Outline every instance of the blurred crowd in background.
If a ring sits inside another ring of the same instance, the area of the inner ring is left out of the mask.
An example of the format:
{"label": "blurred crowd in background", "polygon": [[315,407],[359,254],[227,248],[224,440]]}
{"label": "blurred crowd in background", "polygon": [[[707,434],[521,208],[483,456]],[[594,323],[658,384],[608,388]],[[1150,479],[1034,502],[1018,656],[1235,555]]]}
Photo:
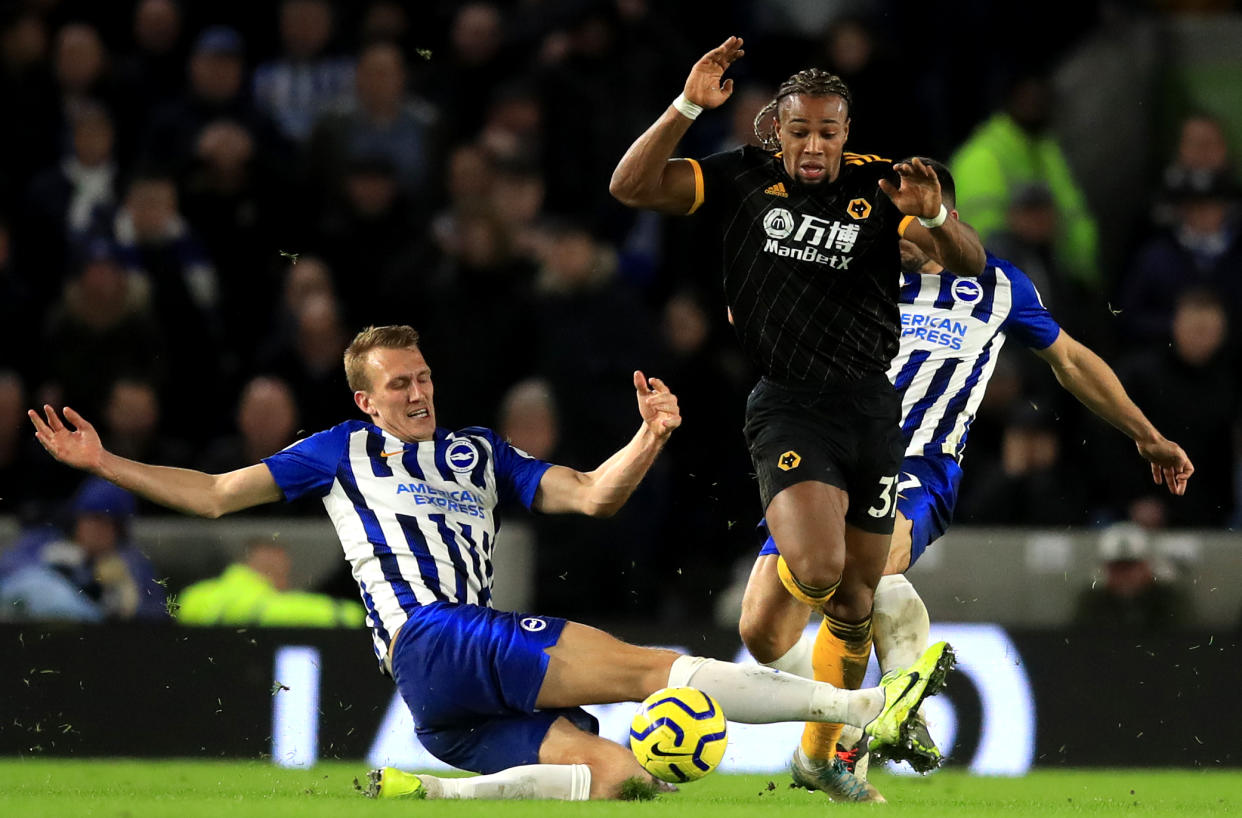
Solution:
{"label": "blurred crowd in background", "polygon": [[[732,33],[747,39],[732,100],[696,121],[681,152],[694,157],[755,142],[751,120],[787,75],[813,64],[841,74],[855,94],[849,149],[899,158],[917,153],[947,160],[956,176],[962,218],[978,227],[989,249],[1024,268],[1063,327],[1104,355],[1163,434],[1183,444],[1198,468],[1185,497],[1171,501],[1151,480],[1129,441],[1092,418],[1057,387],[1044,363],[1010,344],[970,434],[957,523],[1222,528],[1237,523],[1238,318],[1242,318],[1242,246],[1233,113],[1196,108],[1174,87],[1147,109],[1153,161],[1129,164],[1146,195],[1101,203],[1086,195],[1097,168],[1072,166],[1056,126],[1067,107],[1055,71],[1086,42],[1132,24],[1193,13],[1237,17],[1233,2],[961,4],[953,12],[893,2],[554,0],[371,2],[191,0],[28,0],[0,5],[0,511],[18,517],[26,534],[8,551],[9,567],[57,542],[65,575],[95,562],[99,534],[80,522],[101,517],[123,547],[130,513],[154,513],[140,503],[119,513],[37,447],[23,412],[39,404],[70,405],[94,422],[111,451],[145,461],[221,472],[251,464],[303,436],[357,415],[340,360],[351,335],[368,324],[410,323],[422,332],[441,426],[491,425],[534,456],[589,469],[627,440],[638,424],[629,374],[636,368],[664,379],[680,397],[685,423],[632,503],[613,521],[536,518],[538,609],[565,615],[636,612],[673,616],[703,604],[751,549],[760,508],[740,430],[745,396],[756,378],[725,323],[717,249],[703,224],[628,211],[608,197],[608,176],[628,145],[676,96],[694,59]],[[141,615],[132,595],[102,587],[94,571],[95,596],[113,616]],[[256,509],[257,514],[321,514],[310,504]]]}

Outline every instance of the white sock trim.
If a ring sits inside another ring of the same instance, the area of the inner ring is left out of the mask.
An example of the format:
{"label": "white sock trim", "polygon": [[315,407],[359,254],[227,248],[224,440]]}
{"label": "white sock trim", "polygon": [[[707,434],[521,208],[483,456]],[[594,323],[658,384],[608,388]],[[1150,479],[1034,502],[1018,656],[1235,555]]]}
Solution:
{"label": "white sock trim", "polygon": [[682,655],[678,657],[671,666],[667,686],[676,687],[691,686],[690,682],[696,672],[705,664],[711,660],[704,657]]}
{"label": "white sock trim", "polygon": [[760,663],[767,667],[805,678],[814,679],[812,660],[815,636],[811,633],[804,630],[797,642],[783,655],[772,662]]}

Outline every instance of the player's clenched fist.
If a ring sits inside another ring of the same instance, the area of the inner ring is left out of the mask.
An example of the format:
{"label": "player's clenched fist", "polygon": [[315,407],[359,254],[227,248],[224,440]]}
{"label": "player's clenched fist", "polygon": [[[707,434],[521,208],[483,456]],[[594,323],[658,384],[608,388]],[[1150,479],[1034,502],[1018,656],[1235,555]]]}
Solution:
{"label": "player's clenched fist", "polygon": [[659,437],[666,437],[682,423],[677,398],[662,380],[655,378],[648,380],[641,371],[634,371],[634,379],[640,414],[649,430]]}
{"label": "player's clenched fist", "polygon": [[742,38],[730,37],[719,46],[706,53],[693,67],[686,81],[683,92],[686,99],[690,102],[708,109],[717,107],[727,100],[733,91],[733,79],[721,81],[725,71],[733,62],[744,55]]}

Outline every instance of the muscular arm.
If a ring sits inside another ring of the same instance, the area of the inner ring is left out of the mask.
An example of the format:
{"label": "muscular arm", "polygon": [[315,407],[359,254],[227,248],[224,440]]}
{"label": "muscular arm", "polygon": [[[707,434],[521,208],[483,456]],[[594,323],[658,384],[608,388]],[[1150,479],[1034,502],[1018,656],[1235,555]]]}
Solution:
{"label": "muscular arm", "polygon": [[956,275],[976,276],[982,273],[986,264],[986,254],[976,231],[958,219],[954,210],[939,227],[927,228],[918,222],[917,217],[934,219],[947,204],[943,200],[939,180],[934,169],[916,157],[909,162],[901,162],[894,165],[899,185],[883,178],[879,183],[880,189],[890,198],[901,213],[917,218],[909,220],[901,237],[910,240],[929,256]]}
{"label": "muscular arm", "polygon": [[[675,214],[687,214],[702,200],[699,182],[690,161],[672,159],[672,153],[693,122],[670,105],[655,123],[630,146],[614,171],[609,189],[613,196],[628,206]],[[733,80],[721,80],[724,72],[732,62],[744,54],[741,38],[731,37],[720,46],[705,54],[695,65],[686,81],[683,93],[687,100],[706,109],[718,107],[732,94]]]}
{"label": "muscular arm", "polygon": [[948,270],[960,275],[977,276],[983,272],[986,264],[986,255],[977,233],[971,226],[951,216],[940,227],[929,229],[922,226],[917,220],[911,221],[902,236],[914,243],[926,254],[937,261]]}
{"label": "muscular arm", "polygon": [[51,406],[44,406],[44,417],[32,410],[27,413],[36,429],[36,437],[48,452],[61,462],[101,477],[158,504],[194,515],[213,518],[249,507],[282,499],[283,495],[267,467],[261,463],[217,476],[194,470],[151,465],[119,457],[104,448],[94,427],[72,409],[65,407],[65,418],[75,428],[69,429]]}
{"label": "muscular arm", "polygon": [[1130,398],[1112,368],[1091,350],[1062,331],[1052,345],[1036,353],[1051,366],[1059,383],[1094,413],[1131,438],[1139,452],[1150,463],[1154,482],[1166,484],[1171,494],[1182,495],[1194,468],[1186,453],[1175,443],[1164,438]]}
{"label": "muscular arm", "polygon": [[535,497],[534,508],[545,513],[578,513],[596,517],[607,517],[616,513],[626,502],[648,471],[671,434],[681,421],[676,398],[659,379],[651,379],[650,386],[641,372],[635,372],[634,379],[643,424],[631,441],[590,472],[581,472],[562,466],[553,466],[544,473]]}

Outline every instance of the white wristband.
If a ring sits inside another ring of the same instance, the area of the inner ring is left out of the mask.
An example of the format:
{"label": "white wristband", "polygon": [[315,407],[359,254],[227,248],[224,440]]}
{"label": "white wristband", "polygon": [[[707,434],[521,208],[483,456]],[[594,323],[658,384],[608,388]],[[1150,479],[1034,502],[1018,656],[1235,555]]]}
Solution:
{"label": "white wristband", "polygon": [[688,100],[682,92],[671,104],[680,114],[693,121],[703,112],[703,107]]}
{"label": "white wristband", "polygon": [[940,227],[947,220],[949,213],[947,208],[942,201],[939,213],[935,217],[928,219],[921,217],[916,217],[918,221],[924,228],[933,229]]}

